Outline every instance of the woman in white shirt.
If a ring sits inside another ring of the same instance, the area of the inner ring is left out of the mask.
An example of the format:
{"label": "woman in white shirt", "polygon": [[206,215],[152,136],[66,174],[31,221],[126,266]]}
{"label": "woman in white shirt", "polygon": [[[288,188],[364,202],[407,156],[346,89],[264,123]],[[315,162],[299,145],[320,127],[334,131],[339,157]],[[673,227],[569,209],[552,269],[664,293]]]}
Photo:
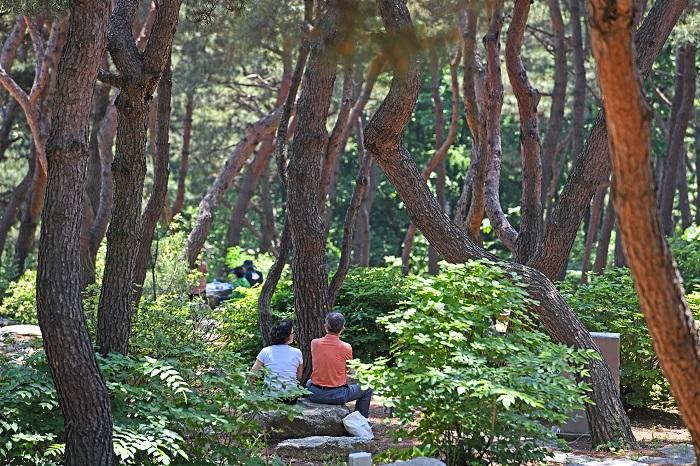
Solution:
{"label": "woman in white shirt", "polygon": [[290,346],[294,338],[293,324],[290,320],[284,319],[274,323],[270,332],[270,339],[271,345],[262,349],[257,356],[252,371],[258,371],[264,367],[269,370],[266,380],[267,385],[273,390],[279,392],[284,399],[284,393],[298,388],[298,380],[302,378],[303,368],[303,358],[300,350]]}

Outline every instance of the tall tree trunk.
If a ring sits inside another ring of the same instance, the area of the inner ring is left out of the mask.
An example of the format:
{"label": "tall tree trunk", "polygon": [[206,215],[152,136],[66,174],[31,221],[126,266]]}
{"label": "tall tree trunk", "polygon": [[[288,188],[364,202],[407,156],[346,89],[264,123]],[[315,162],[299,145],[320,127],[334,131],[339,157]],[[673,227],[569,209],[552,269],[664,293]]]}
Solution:
{"label": "tall tree trunk", "polygon": [[695,213],[695,224],[700,226],[700,123],[696,115],[695,132],[694,146],[695,152],[695,170],[696,182]]}
{"label": "tall tree trunk", "polygon": [[38,316],[49,366],[64,418],[65,430],[65,445],[64,464],[71,466],[96,465],[112,465],[114,461],[112,446],[112,421],[108,393],[96,362],[94,351],[87,329],[83,312],[80,277],[81,270],[79,240],[84,199],[85,177],[88,154],[88,118],[90,110],[90,98],[74,98],[91,95],[101,59],[105,51],[110,5],[108,1],[81,2],[71,0],[70,4],[70,29],[67,46],[59,67],[55,118],[48,143],[48,181],[46,201],[43,211],[37,280],[37,298]]}
{"label": "tall tree trunk", "polygon": [[607,265],[611,234],[615,224],[615,216],[613,206],[612,194],[610,194],[606,208],[603,221],[600,230],[599,238],[597,246],[595,262],[593,268],[594,273],[599,274],[603,272]]}
{"label": "tall tree trunk", "polygon": [[359,168],[355,186],[351,198],[345,217],[343,238],[341,244],[341,253],[337,269],[331,280],[329,287],[329,309],[334,306],[339,293],[350,266],[352,245],[353,239],[358,213],[362,205],[363,199],[366,194],[371,166],[371,157],[368,155],[364,146],[364,124],[361,116],[356,122],[357,132],[356,138],[358,147],[357,152],[358,164]]}
{"label": "tall tree trunk", "polygon": [[679,169],[677,177],[677,186],[679,193],[679,209],[681,213],[681,222],[683,230],[687,229],[692,223],[692,217],[690,205],[687,176],[687,164],[688,160],[686,156],[685,150],[683,150],[682,157],[679,164]]}
{"label": "tall tree trunk", "polygon": [[28,169],[27,173],[19,184],[15,187],[9,200],[3,211],[2,218],[0,218],[0,264],[5,247],[7,236],[15,221],[25,200],[30,187],[34,169],[34,163],[32,159],[28,159]]}
{"label": "tall tree trunk", "polygon": [[601,185],[598,189],[591,204],[589,221],[581,267],[581,274],[580,283],[588,283],[588,276],[587,276],[590,264],[590,259],[597,234],[607,190],[607,185]]}
{"label": "tall tree trunk", "polygon": [[671,252],[664,238],[655,199],[654,176],[651,167],[650,124],[651,112],[644,98],[642,86],[634,61],[631,21],[633,10],[633,0],[589,0],[591,15],[591,35],[599,83],[602,91],[610,135],[610,147],[615,186],[613,191],[614,203],[624,246],[639,299],[658,359],[678,405],[681,416],[693,439],[696,455],[700,461],[700,342],[700,335],[686,301],[682,281]]}
{"label": "tall tree trunk", "polygon": [[376,196],[376,192],[379,182],[379,175],[376,163],[372,158],[369,179],[369,185],[365,194],[358,218],[357,230],[355,236],[353,263],[367,268],[370,264],[371,238],[370,217],[372,205]]}
{"label": "tall tree trunk", "polygon": [[136,261],[136,266],[134,274],[135,290],[134,305],[138,306],[142,294],[150,253],[152,240],[154,235],[156,226],[165,206],[169,173],[169,157],[170,153],[169,132],[171,109],[172,76],[171,61],[169,57],[158,84],[157,93],[155,148],[156,154],[153,177],[154,181],[152,192],[142,216],[143,235]]}
{"label": "tall tree trunk", "polygon": [[174,204],[171,213],[173,217],[180,213],[184,205],[184,198],[186,190],[186,178],[188,173],[192,126],[193,116],[195,92],[193,88],[188,94],[183,122],[183,138],[180,163],[178,175],[177,188]]}
{"label": "tall tree trunk", "polygon": [[572,152],[575,157],[582,151],[584,144],[584,131],[585,115],[586,85],[585,58],[585,54],[581,24],[581,0],[569,0],[569,8],[570,6],[573,56],[573,63],[575,80],[573,94],[574,100],[572,114]]}
{"label": "tall tree trunk", "polygon": [[616,237],[614,255],[614,265],[616,268],[627,267],[627,262],[623,247],[622,241],[622,237],[620,231],[620,226],[618,222],[616,225]]}
{"label": "tall tree trunk", "polygon": [[141,214],[144,181],[146,172],[146,120],[148,113],[148,104],[169,58],[170,50],[179,15],[180,0],[164,0],[157,4],[153,28],[143,53],[138,53],[131,27],[138,4],[137,0],[119,0],[115,6],[110,24],[109,39],[109,50],[120,76],[101,76],[119,85],[120,92],[115,102],[118,114],[118,122],[116,142],[116,154],[112,169],[114,180],[114,192],[112,216],[107,233],[107,250],[103,280],[100,297],[97,331],[97,344],[102,355],[112,351],[127,354],[131,326],[135,268],[143,233]]}
{"label": "tall tree trunk", "polygon": [[681,158],[685,157],[684,150],[684,140],[688,125],[692,116],[695,91],[695,46],[688,44],[679,48],[676,58],[676,80],[675,93],[680,93],[680,98],[676,99],[674,94],[674,104],[678,103],[678,107],[672,109],[672,118],[669,127],[669,139],[666,158],[664,166],[662,183],[660,187],[660,200],[659,205],[662,228],[665,235],[672,235],[674,230],[673,213],[674,200],[677,186],[677,180]]}
{"label": "tall tree trunk", "polygon": [[[278,175],[285,190],[287,189],[287,157],[288,153],[287,140],[290,119],[311,47],[311,34],[302,34],[297,60],[290,84],[290,89],[282,109],[282,113],[275,137],[275,147]],[[285,211],[283,230],[280,239],[277,258],[269,270],[267,279],[263,284],[258,301],[258,312],[261,337],[264,343],[268,346],[270,338],[270,330],[272,322],[271,309],[271,300],[288,258],[291,247],[291,231],[288,220],[288,212]],[[304,18],[302,27],[307,33],[311,30],[314,17],[314,0],[304,0]]]}
{"label": "tall tree trunk", "polygon": [[[288,201],[287,210],[293,250],[292,275],[299,336],[299,345],[306,362],[311,360],[310,346],[311,340],[324,334],[323,321],[329,307],[328,269],[325,256],[326,244],[325,231],[320,210],[320,200],[321,168],[328,138],[326,124],[336,73],[339,46],[349,40],[358,0],[335,0],[329,2],[327,10],[318,23],[318,35],[312,46],[298,103],[298,126],[296,130],[288,170],[289,181],[287,185]],[[310,375],[311,364],[306,363],[304,379]]]}
{"label": "tall tree trunk", "polygon": [[527,0],[515,0],[510,24],[508,29],[505,55],[508,75],[518,106],[520,121],[520,146],[522,165],[521,221],[516,244],[516,261],[526,264],[535,252],[542,234],[542,166],[537,109],[540,99],[539,92],[528,79],[521,55],[526,25],[531,2]]}
{"label": "tall tree trunk", "polygon": [[[534,309],[545,329],[558,341],[577,348],[597,349],[589,333],[549,280],[538,271],[520,264],[504,262],[475,244],[463,230],[440,213],[440,207],[424,182],[415,163],[401,142],[403,131],[411,116],[420,86],[419,69],[416,62],[416,52],[404,46],[393,61],[402,65],[395,68],[394,77],[389,92],[367,127],[365,142],[367,149],[377,161],[405,204],[411,218],[427,238],[444,256],[448,262],[458,263],[477,258],[486,258],[503,266],[506,270],[515,274],[527,284],[528,292],[538,303]],[[592,389],[591,397],[595,404],[587,405],[593,445],[598,445],[611,441],[635,443],[629,422],[607,364],[601,359],[590,362],[588,367]],[[408,10],[403,2],[381,0],[380,9],[391,40],[400,40],[402,44],[410,44],[413,31]]]}
{"label": "tall tree trunk", "polygon": [[[602,112],[595,121],[584,150],[576,156],[574,164],[556,205],[548,216],[543,239],[540,246],[528,265],[540,271],[551,280],[556,279],[565,268],[571,249],[586,209],[599,185],[605,183],[609,178],[611,168],[607,150],[607,133]],[[653,62],[687,4],[687,0],[657,0],[635,35],[636,48],[638,55],[638,64],[642,77],[650,72]]]}
{"label": "tall tree trunk", "polygon": [[45,191],[47,180],[47,175],[44,168],[40,167],[35,157],[35,167],[33,173],[33,177],[30,189],[21,213],[19,233],[15,248],[14,259],[15,279],[22,275],[25,269],[27,258],[34,248],[36,232],[40,220],[45,198]]}
{"label": "tall tree trunk", "polygon": [[552,91],[549,117],[542,145],[542,193],[541,202],[544,209],[548,196],[548,189],[553,180],[554,170],[557,159],[557,148],[564,120],[564,113],[566,101],[566,92],[568,73],[567,67],[565,30],[560,7],[560,0],[547,0],[549,11],[550,21],[552,26],[554,57],[554,83]]}
{"label": "tall tree trunk", "polygon": [[265,253],[273,250],[273,242],[276,234],[275,215],[272,199],[270,177],[270,169],[269,164],[262,173],[260,181],[260,200],[261,208],[260,219],[261,227],[260,252]]}
{"label": "tall tree trunk", "polygon": [[[438,150],[443,143],[445,138],[444,131],[444,112],[440,90],[440,69],[438,57],[434,47],[431,51],[431,93],[434,105],[435,125],[435,149]],[[445,185],[446,179],[446,166],[444,158],[436,168],[436,194],[439,204],[446,210],[446,190]],[[439,253],[431,246],[429,246],[428,255],[428,272],[432,275],[437,275],[439,271],[438,263],[440,259]]]}

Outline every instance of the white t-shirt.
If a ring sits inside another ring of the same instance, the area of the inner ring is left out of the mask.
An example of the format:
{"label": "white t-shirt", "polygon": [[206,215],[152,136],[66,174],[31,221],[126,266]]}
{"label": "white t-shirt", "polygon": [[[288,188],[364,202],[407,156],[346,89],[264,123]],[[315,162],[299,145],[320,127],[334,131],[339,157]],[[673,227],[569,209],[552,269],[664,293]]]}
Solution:
{"label": "white t-shirt", "polygon": [[274,345],[263,348],[257,356],[257,359],[270,371],[272,376],[266,381],[270,387],[276,390],[284,391],[296,388],[298,384],[296,376],[297,368],[302,364],[303,360],[301,351],[286,344]]}

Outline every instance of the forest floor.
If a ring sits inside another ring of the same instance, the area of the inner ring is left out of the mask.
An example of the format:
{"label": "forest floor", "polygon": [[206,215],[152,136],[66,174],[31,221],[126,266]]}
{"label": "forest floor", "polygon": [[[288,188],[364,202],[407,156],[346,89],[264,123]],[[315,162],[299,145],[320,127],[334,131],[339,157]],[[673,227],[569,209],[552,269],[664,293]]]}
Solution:
{"label": "forest floor", "polygon": [[[668,456],[661,450],[676,446],[682,447],[692,442],[688,431],[684,426],[679,415],[674,412],[646,409],[634,409],[629,412],[631,422],[635,436],[639,443],[639,448],[632,450],[606,451],[599,451],[592,448],[589,437],[584,437],[567,442],[568,448],[556,448],[552,450],[565,453],[567,458],[578,457],[599,461],[606,461],[602,464],[616,464],[615,459],[622,460],[620,464],[641,464],[634,462],[624,462],[623,458],[637,459],[643,457],[657,457]],[[390,417],[380,402],[373,401],[370,408],[370,415],[369,420],[373,425],[376,443],[376,451],[381,452],[391,448],[409,448],[420,444],[414,439],[403,439],[397,442],[391,435],[391,429],[399,424],[397,420]],[[325,466],[328,462],[320,462],[298,461],[288,459],[287,464],[298,466]],[[568,462],[556,461],[549,464],[575,464]]]}

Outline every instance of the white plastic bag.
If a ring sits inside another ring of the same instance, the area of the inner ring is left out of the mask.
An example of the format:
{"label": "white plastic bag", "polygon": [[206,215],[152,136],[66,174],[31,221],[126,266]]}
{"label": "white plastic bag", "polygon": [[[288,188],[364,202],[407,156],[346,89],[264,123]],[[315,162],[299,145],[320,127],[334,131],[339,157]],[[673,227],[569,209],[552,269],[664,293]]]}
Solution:
{"label": "white plastic bag", "polygon": [[373,439],[374,435],[370,426],[366,418],[356,410],[343,418],[342,422],[347,432],[353,436],[368,439]]}

